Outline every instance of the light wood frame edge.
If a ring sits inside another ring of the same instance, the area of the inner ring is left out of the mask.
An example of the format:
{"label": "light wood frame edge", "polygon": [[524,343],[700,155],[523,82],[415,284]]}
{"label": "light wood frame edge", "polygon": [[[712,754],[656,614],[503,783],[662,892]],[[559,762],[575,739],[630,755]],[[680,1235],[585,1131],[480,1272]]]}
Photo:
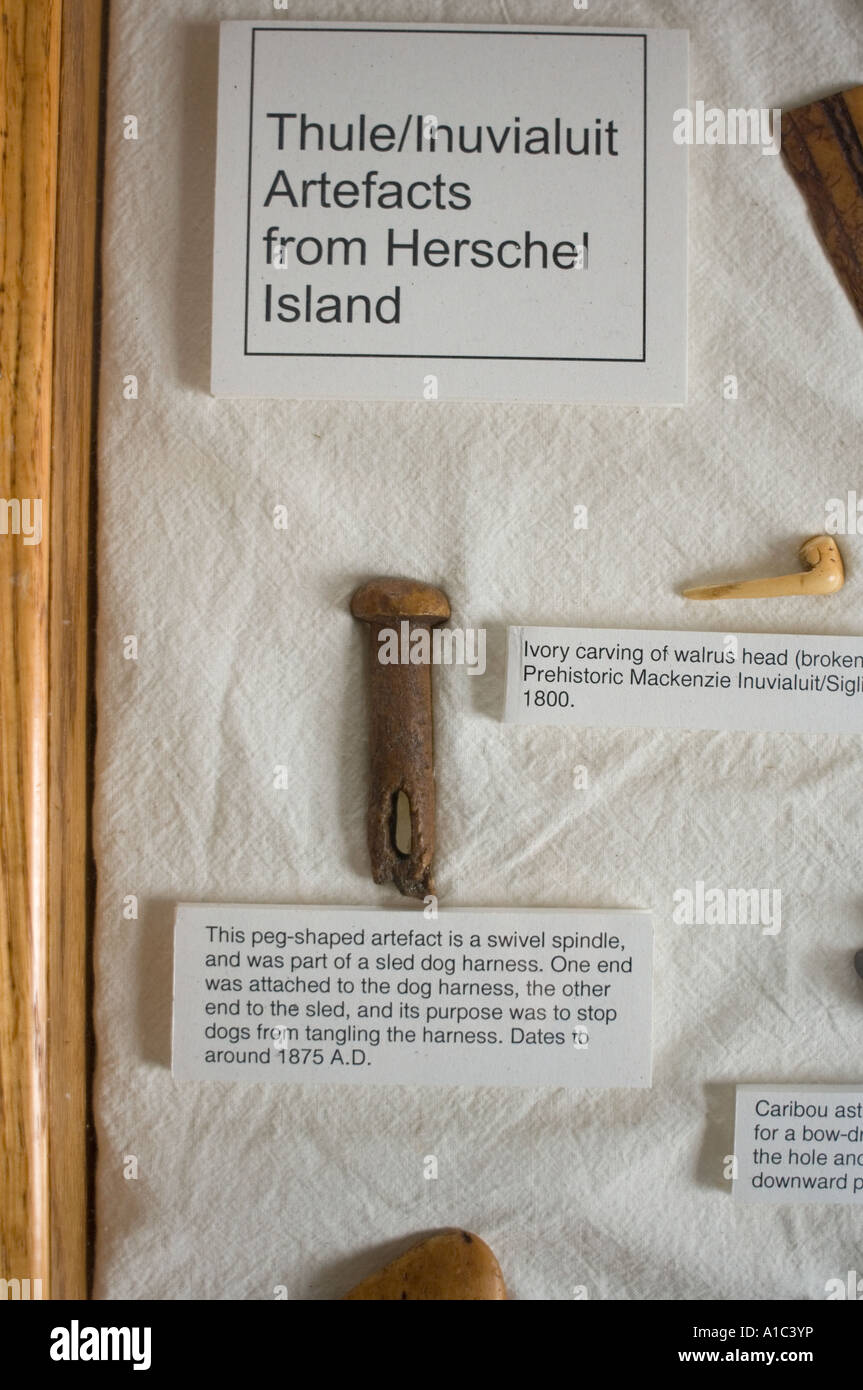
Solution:
{"label": "light wood frame edge", "polygon": [[101,93],[108,6],[101,0],[1,0],[0,99],[4,107],[0,177],[3,283],[0,317],[0,489],[3,499],[41,499],[42,539],[34,545],[22,534],[0,534],[0,988],[0,1270],[7,1296],[79,1299],[88,1296],[90,1259],[89,1012],[90,946],[93,882],[90,841],[94,586],[92,577],[99,215],[101,172]]}

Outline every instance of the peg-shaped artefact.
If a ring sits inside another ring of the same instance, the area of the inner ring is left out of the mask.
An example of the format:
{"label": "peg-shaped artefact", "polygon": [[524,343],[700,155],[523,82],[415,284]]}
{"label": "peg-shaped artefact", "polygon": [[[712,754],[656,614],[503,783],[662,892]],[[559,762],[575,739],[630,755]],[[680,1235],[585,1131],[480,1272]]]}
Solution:
{"label": "peg-shaped artefact", "polygon": [[375,883],[394,882],[403,895],[422,898],[433,892],[432,863],[435,839],[435,793],[433,752],[431,661],[388,660],[388,647],[381,640],[382,633],[393,631],[400,638],[403,623],[411,630],[434,627],[450,618],[450,604],[443,591],[417,581],[381,578],[368,582],[355,592],[351,601],[352,615],[370,626],[370,727],[371,763],[368,811],[368,842]]}

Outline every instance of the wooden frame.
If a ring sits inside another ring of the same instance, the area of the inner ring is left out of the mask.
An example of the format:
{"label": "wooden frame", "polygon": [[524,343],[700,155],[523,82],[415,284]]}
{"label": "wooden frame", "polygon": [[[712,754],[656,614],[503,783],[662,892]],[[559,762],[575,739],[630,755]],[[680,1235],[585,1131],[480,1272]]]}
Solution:
{"label": "wooden frame", "polygon": [[90,832],[92,719],[93,527],[101,99],[108,7],[100,0],[0,0],[0,100],[3,104],[0,198],[3,274],[0,295],[0,529],[0,861],[0,1278],[9,1297],[86,1298],[88,1290],[91,1147],[88,1138],[90,929],[93,883]]}

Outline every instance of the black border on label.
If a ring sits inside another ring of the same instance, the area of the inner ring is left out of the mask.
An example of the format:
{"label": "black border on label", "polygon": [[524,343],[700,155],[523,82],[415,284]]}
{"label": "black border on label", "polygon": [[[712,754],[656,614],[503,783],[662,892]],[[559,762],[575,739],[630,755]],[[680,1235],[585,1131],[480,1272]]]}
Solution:
{"label": "black border on label", "polygon": [[[636,32],[601,32],[573,29],[565,32],[529,31],[518,29],[435,29],[424,26],[396,27],[373,25],[365,26],[332,26],[290,24],[283,26],[255,26],[252,30],[250,80],[249,133],[245,275],[244,357],[335,358],[381,360],[391,359],[497,361],[596,362],[646,363],[646,260],[647,236],[647,34]],[[569,37],[636,38],[643,42],[643,200],[642,271],[642,352],[640,357],[589,357],[470,354],[250,351],[248,347],[249,325],[249,275],[255,53],[255,39],[258,32],[292,33],[297,32],[328,32],[372,34],[461,34],[465,36],[498,36],[564,38]]]}

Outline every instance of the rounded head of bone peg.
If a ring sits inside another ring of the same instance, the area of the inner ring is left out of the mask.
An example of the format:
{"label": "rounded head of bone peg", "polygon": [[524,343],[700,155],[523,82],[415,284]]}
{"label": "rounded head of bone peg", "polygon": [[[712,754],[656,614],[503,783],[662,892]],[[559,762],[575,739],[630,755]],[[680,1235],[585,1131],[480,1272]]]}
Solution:
{"label": "rounded head of bone peg", "polygon": [[405,619],[436,625],[449,619],[451,612],[449,601],[442,590],[415,580],[405,579],[379,578],[367,582],[354,592],[350,605],[353,616],[362,621],[373,623],[390,622]]}
{"label": "rounded head of bone peg", "polygon": [[844,565],[839,547],[834,537],[827,535],[818,535],[806,541],[800,549],[801,560],[810,567],[810,574],[806,576],[808,582],[805,586],[805,592],[827,594],[840,590],[844,583]]}

